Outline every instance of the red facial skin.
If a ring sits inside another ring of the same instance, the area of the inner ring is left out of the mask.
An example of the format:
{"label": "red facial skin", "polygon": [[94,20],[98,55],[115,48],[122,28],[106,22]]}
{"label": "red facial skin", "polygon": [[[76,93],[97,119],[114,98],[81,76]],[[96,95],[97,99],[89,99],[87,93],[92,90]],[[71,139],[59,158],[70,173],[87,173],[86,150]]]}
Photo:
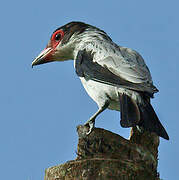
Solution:
{"label": "red facial skin", "polygon": [[[51,41],[51,45],[54,50],[56,47],[63,38],[64,37],[64,33],[63,30],[57,30],[52,36]],[[60,34],[60,39],[56,39],[58,34],[59,36]]]}
{"label": "red facial skin", "polygon": [[[44,59],[45,59],[46,63],[47,62],[53,61],[53,54],[56,49],[56,48],[60,42],[63,38],[64,37],[64,33],[63,30],[58,30],[54,33],[53,34],[49,43],[45,49],[50,48],[51,48],[51,51],[48,52]],[[61,38],[57,39],[57,37],[58,36]]]}
{"label": "red facial skin", "polygon": [[36,65],[38,65],[50,62],[57,60],[55,54],[56,49],[59,44],[63,38],[64,36],[64,31],[60,29],[53,33],[53,34],[47,46],[32,63],[32,67]]}

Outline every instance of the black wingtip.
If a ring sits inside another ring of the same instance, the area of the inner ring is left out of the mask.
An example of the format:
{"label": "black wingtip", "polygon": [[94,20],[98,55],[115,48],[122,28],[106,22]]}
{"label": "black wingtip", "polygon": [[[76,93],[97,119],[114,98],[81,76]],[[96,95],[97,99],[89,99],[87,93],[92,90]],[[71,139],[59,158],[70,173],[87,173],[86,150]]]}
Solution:
{"label": "black wingtip", "polygon": [[165,128],[164,131],[161,135],[161,137],[167,140],[169,140],[169,137],[166,131],[165,132]]}
{"label": "black wingtip", "polygon": [[164,138],[167,140],[169,140],[169,136],[168,135]]}

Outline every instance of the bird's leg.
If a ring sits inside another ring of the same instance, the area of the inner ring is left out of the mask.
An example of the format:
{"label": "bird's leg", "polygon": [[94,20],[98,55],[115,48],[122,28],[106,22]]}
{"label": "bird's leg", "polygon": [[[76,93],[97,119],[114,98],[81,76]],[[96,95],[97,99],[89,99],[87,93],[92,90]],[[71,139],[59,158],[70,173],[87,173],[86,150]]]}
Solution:
{"label": "bird's leg", "polygon": [[106,100],[103,106],[99,107],[98,111],[91,117],[90,118],[85,124],[85,126],[89,126],[89,131],[86,133],[87,135],[91,133],[95,125],[95,121],[96,117],[106,109],[108,108],[109,104],[109,100]]}

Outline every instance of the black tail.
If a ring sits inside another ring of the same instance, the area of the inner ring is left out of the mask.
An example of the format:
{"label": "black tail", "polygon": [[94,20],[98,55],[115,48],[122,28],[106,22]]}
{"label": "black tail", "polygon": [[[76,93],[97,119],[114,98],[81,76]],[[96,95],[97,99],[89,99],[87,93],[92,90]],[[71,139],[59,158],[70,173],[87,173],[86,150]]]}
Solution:
{"label": "black tail", "polygon": [[149,101],[145,100],[143,101],[146,103],[142,104],[138,104],[128,96],[124,94],[123,93],[120,97],[120,106],[121,116],[121,120],[120,122],[122,127],[133,127],[137,125],[140,127],[142,127],[146,130],[151,132],[155,132],[158,136],[162,137],[165,139],[169,140],[169,137],[166,131],[160,122],[152,106]]}
{"label": "black tail", "polygon": [[144,105],[139,105],[141,120],[139,124],[139,126],[140,126],[147,130],[151,132],[155,132],[158,136],[163,137],[165,139],[169,140],[169,137],[166,131],[159,120],[152,106],[149,101],[148,103],[147,100]]}
{"label": "black tail", "polygon": [[120,95],[120,108],[121,120],[120,122],[121,126],[126,128],[127,127],[135,127],[140,121],[140,112],[138,106],[134,100],[125,94],[121,94],[123,95]]}

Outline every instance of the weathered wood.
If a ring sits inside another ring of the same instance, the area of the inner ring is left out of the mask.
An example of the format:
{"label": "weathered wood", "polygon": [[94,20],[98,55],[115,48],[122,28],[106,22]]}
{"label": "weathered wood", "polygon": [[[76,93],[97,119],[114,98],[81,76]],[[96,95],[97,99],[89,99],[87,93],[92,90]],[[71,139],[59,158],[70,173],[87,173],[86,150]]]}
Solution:
{"label": "weathered wood", "polygon": [[77,150],[77,156],[76,160],[70,161],[64,164],[53,167],[47,169],[45,173],[45,180],[159,180],[159,176],[157,172],[158,154],[159,137],[152,133],[144,132],[139,132],[135,127],[131,131],[130,140],[125,139],[119,135],[103,129],[95,128],[87,137],[86,133],[89,129],[85,126],[78,126],[77,128],[79,139]]}

